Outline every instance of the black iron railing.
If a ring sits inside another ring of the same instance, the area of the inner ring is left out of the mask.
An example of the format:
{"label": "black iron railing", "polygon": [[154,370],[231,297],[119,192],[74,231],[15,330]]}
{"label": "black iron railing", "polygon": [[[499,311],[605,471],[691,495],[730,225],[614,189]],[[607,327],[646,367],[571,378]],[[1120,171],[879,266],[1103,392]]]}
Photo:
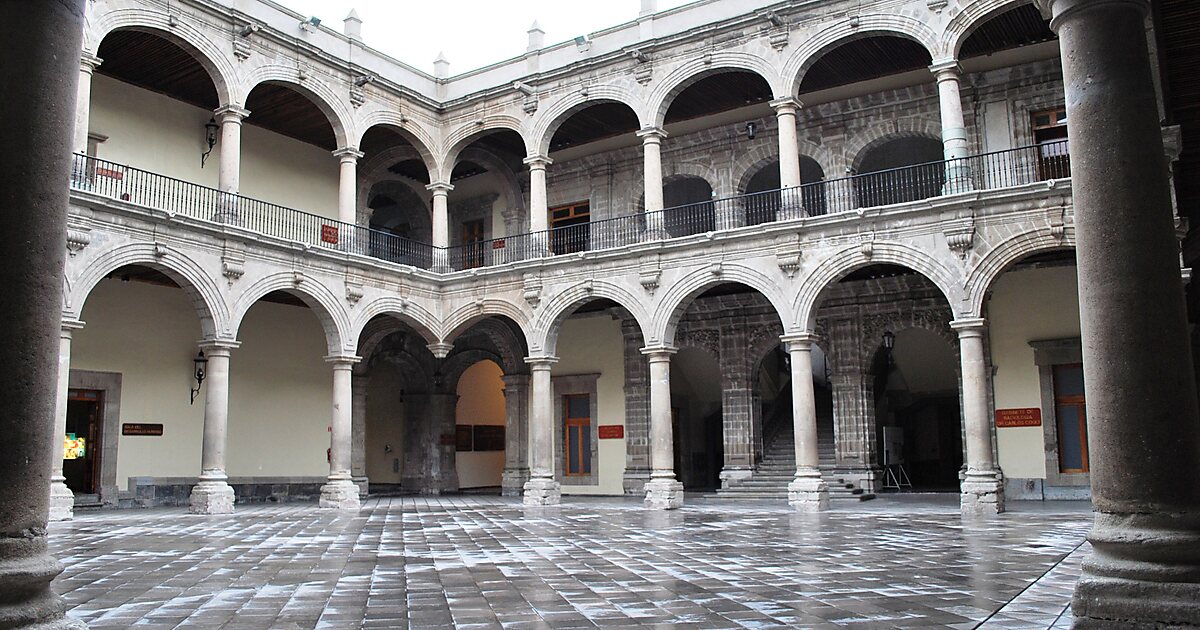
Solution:
{"label": "black iron railing", "polygon": [[542,257],[605,249],[803,217],[817,216],[922,200],[943,195],[1016,186],[1070,176],[1068,142],[1064,141],[915,165],[805,184],[798,187],[746,194],[648,212],[641,212],[538,232],[506,236],[444,248],[437,247],[366,227],[354,225],[83,155],[76,155],[71,187],[191,217],[228,224],[317,247],[353,253],[436,271],[462,270]]}

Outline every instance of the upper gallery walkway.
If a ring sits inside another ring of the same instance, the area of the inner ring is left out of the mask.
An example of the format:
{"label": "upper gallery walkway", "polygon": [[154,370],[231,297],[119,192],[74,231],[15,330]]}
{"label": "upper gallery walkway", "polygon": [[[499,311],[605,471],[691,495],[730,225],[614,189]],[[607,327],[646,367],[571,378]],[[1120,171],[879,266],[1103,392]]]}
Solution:
{"label": "upper gallery walkway", "polygon": [[1066,140],[920,164],[665,208],[659,211],[639,212],[634,209],[612,218],[441,247],[361,225],[348,223],[77,153],[71,189],[216,224],[226,224],[314,248],[343,252],[443,273],[507,264],[530,259],[604,250],[719,231],[750,230],[761,225],[827,215],[841,215],[892,206],[909,206],[928,200],[983,191],[1030,186],[1036,183],[1070,178],[1068,144]]}

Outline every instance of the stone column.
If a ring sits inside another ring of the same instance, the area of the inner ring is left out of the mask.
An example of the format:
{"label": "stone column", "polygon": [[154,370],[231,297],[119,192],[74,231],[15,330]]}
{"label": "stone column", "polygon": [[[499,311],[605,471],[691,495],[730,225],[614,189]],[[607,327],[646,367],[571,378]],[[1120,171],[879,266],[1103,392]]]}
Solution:
{"label": "stone column", "polygon": [[781,340],[786,344],[790,359],[794,430],[795,436],[796,470],[795,478],[788,486],[789,504],[799,511],[812,512],[827,510],[829,506],[829,492],[819,469],[818,435],[813,381],[811,348],[815,337],[807,333],[781,336]]}
{"label": "stone column", "polygon": [[360,499],[367,497],[369,492],[369,479],[366,473],[366,413],[368,393],[369,375],[356,369],[352,373],[351,383],[352,393],[352,447],[351,468],[353,481],[358,488]]}
{"label": "stone column", "polygon": [[531,461],[531,475],[524,487],[524,506],[556,505],[560,503],[561,491],[559,482],[555,480],[553,393],[551,383],[551,368],[558,361],[557,357],[538,356],[525,358],[531,372],[530,435],[532,444]]}
{"label": "stone column", "polygon": [[647,358],[649,365],[651,461],[652,468],[651,479],[646,485],[646,497],[644,503],[647,508],[665,510],[676,509],[683,506],[683,485],[677,480],[673,469],[674,457],[672,415],[670,395],[670,359],[676,352],[675,347],[646,347],[641,351]]}
{"label": "stone column", "polygon": [[430,427],[429,456],[429,484],[426,490],[429,494],[440,494],[459,490],[459,484],[456,466],[456,408],[458,397],[456,393],[438,392],[429,394],[426,413]]}
{"label": "stone column", "polygon": [[936,79],[939,95],[944,153],[944,158],[947,162],[945,169],[945,180],[943,191],[947,194],[969,191],[973,188],[970,168],[965,159],[967,155],[967,138],[960,89],[961,68],[956,60],[950,59],[934,63],[930,68]]}
{"label": "stone column", "polygon": [[965,436],[966,470],[962,483],[961,510],[967,514],[999,513],[1005,511],[1002,476],[993,456],[992,424],[988,401],[989,382],[984,340],[986,322],[982,319],[962,319],[951,322],[950,326],[958,332],[960,347],[963,422]]}
{"label": "stone column", "polygon": [[434,182],[425,187],[432,192],[432,219],[433,271],[443,273],[450,271],[448,256],[449,238],[448,193],[455,188],[447,182]]}
{"label": "stone column", "polygon": [[322,486],[319,506],[323,508],[349,510],[358,510],[360,506],[358,487],[354,484],[351,472],[352,400],[353,396],[352,381],[352,368],[361,358],[353,356],[330,356],[325,359],[333,368],[332,438],[331,445],[330,470],[327,483]]}
{"label": "stone column", "polygon": [[86,154],[88,145],[90,124],[90,90],[92,78],[94,71],[102,62],[100,58],[89,52],[84,51],[81,58],[79,80],[77,91],[76,114],[73,153]]}
{"label": "stone column", "polygon": [[668,136],[661,128],[647,127],[637,132],[637,136],[643,139],[644,165],[644,209],[646,224],[646,240],[667,239],[663,217],[663,183],[661,159],[661,142]]}
{"label": "stone column", "polygon": [[1150,3],[1146,0],[1053,0],[1051,28],[1059,35],[1071,139],[1071,165],[1076,212],[1075,221],[1091,480],[1095,524],[1089,536],[1094,551],[1086,561],[1073,600],[1076,627],[1166,627],[1200,625],[1200,426],[1192,361],[1188,350],[1185,312],[1165,160],[1144,26]]}
{"label": "stone column", "polygon": [[528,166],[530,174],[530,222],[529,229],[531,240],[529,244],[530,250],[526,257],[538,257],[550,255],[547,180],[547,167],[553,163],[551,159],[543,155],[533,155],[525,158],[524,163]]}
{"label": "stone column", "polygon": [[239,222],[238,195],[240,187],[240,160],[241,128],[242,122],[251,112],[237,105],[229,104],[215,110],[214,115],[220,125],[220,139],[218,187],[222,192],[221,207],[216,210],[216,220],[231,223]]}
{"label": "stone column", "polygon": [[529,396],[530,376],[526,374],[503,375],[506,416],[505,466],[502,476],[502,496],[520,496],[525,483],[530,475],[528,460]]}
{"label": "stone column", "polygon": [[780,194],[780,206],[777,219],[784,220],[802,217],[805,213],[802,203],[799,187],[802,183],[798,142],[797,117],[801,103],[793,98],[785,98],[770,102],[776,113],[778,130],[780,176],[780,185],[783,190]]}
{"label": "stone column", "polygon": [[637,322],[632,317],[622,316],[621,327],[624,345],[623,357],[624,372],[625,434],[626,458],[623,480],[624,494],[628,496],[645,496],[645,484],[650,480],[649,429],[649,398],[646,385],[649,379],[647,362],[640,352],[642,345],[642,334]]}
{"label": "stone column", "polygon": [[0,284],[5,290],[4,306],[0,310],[0,329],[5,341],[0,347],[0,380],[5,395],[0,396],[0,432],[5,448],[0,464],[0,625],[13,628],[84,628],[83,623],[65,618],[65,603],[49,586],[63,568],[48,552],[46,532],[50,473],[54,456],[56,369],[62,326],[62,275],[71,164],[85,1],[63,0],[54,2],[6,2],[7,15],[0,28],[0,84],[8,88],[0,103],[0,138],[5,139],[0,168],[10,176],[0,182],[0,211],[6,218],[5,238],[0,244]]}
{"label": "stone column", "polygon": [[356,195],[357,187],[356,164],[365,155],[355,147],[349,146],[334,150],[333,155],[339,159],[339,188],[338,221],[352,225],[356,223],[357,203]]}
{"label": "stone column", "polygon": [[200,346],[208,361],[206,367],[206,377],[203,384],[205,397],[201,473],[197,485],[193,487],[189,500],[191,512],[201,514],[227,514],[233,512],[235,500],[234,492],[227,482],[225,450],[227,439],[230,353],[240,345],[234,341],[203,341]]}
{"label": "stone column", "polygon": [[879,491],[882,473],[877,461],[873,377],[856,370],[850,371],[837,370],[831,380],[833,395],[837,472],[869,493]]}
{"label": "stone column", "polygon": [[72,492],[65,484],[65,478],[63,474],[63,453],[66,423],[67,401],[69,386],[70,363],[72,336],[73,331],[81,329],[85,323],[77,320],[64,320],[62,324],[59,348],[58,375],[58,388],[55,411],[55,431],[52,441],[54,449],[51,472],[49,520],[54,521],[72,520],[73,516],[74,497]]}

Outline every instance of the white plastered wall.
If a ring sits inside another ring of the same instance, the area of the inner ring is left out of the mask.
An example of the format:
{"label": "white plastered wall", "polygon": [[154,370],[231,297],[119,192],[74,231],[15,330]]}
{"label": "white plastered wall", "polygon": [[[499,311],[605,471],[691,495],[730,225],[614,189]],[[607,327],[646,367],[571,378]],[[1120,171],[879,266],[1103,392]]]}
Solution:
{"label": "white plastered wall", "polygon": [[[993,381],[996,409],[1041,407],[1039,375],[1030,341],[1080,337],[1078,293],[1075,266],[1062,266],[1011,271],[1000,277],[993,285],[987,313],[989,321],[991,355],[995,370]],[[997,439],[1000,464],[1007,478],[1045,478],[1045,441],[1042,427],[997,428]]]}
{"label": "white plastered wall", "polygon": [[[93,77],[90,119],[90,132],[108,137],[99,147],[96,157],[209,187],[218,186],[220,142],[215,147],[204,168],[199,165],[204,148],[205,123],[214,115],[209,111],[96,73]],[[240,192],[246,196],[332,218],[337,217],[338,160],[324,149],[283,136],[249,124],[243,124]]]}
{"label": "white plastered wall", "polygon": [[[625,425],[623,341],[619,322],[605,314],[567,319],[558,338],[557,352],[560,362],[554,366],[552,374],[558,376],[577,374],[600,374],[597,384],[597,417],[592,420],[599,425]],[[590,494],[623,495],[623,478],[626,454],[625,440],[601,439],[598,443],[598,484],[592,486],[562,485],[562,494]]]}
{"label": "white plastered wall", "polygon": [[[461,425],[481,425],[504,426],[506,419],[503,372],[494,362],[485,360],[477,363],[466,370],[460,378],[457,389],[456,424]],[[460,488],[497,487],[501,485],[503,469],[505,464],[505,451],[456,452],[456,467]]]}

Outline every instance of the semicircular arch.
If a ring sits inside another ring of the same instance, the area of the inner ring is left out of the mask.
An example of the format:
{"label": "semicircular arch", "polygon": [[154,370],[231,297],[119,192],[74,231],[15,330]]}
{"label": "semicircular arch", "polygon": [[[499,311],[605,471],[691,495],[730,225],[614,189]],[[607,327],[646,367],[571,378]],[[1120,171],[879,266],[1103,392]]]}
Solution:
{"label": "semicircular arch", "polygon": [[751,72],[761,77],[768,85],[774,98],[780,98],[788,94],[786,85],[774,64],[764,58],[752,53],[740,51],[716,52],[709,56],[690,59],[671,71],[656,84],[647,100],[648,106],[648,121],[652,127],[662,127],[668,110],[676,97],[688,87],[704,78],[725,72]]}
{"label": "semicircular arch", "polygon": [[673,283],[658,302],[654,312],[652,337],[668,345],[674,342],[677,327],[680,319],[693,300],[709,289],[724,284],[742,284],[756,291],[766,298],[775,311],[784,330],[789,330],[793,327],[786,292],[787,283],[783,278],[770,276],[748,265],[724,263],[718,277],[707,267],[691,271]]}
{"label": "semicircular arch", "polygon": [[549,155],[552,138],[561,125],[574,114],[594,105],[609,103],[617,103],[627,106],[637,116],[639,128],[647,126],[642,99],[635,93],[617,85],[603,84],[590,86],[586,94],[576,91],[569,93],[544,108],[544,113],[536,119],[527,140],[527,150],[530,155]]}
{"label": "semicircular arch", "polygon": [[298,282],[295,272],[276,272],[257,279],[246,287],[233,302],[231,313],[231,330],[236,335],[249,310],[265,296],[273,291],[284,291],[298,297],[313,311],[321,325],[324,332],[329,353],[335,355],[354,350],[349,333],[351,329],[349,318],[336,296],[320,282],[310,280]]}
{"label": "semicircular arch", "polygon": [[[354,119],[346,103],[324,81],[301,81],[297,66],[273,64],[255,68],[243,78],[239,95],[239,103],[244,103],[256,87],[267,82],[281,85],[300,94],[309,100],[325,115],[333,130],[337,148],[352,146],[351,138],[361,138],[354,126]],[[250,118],[255,114],[251,110]]]}
{"label": "semicircular arch", "polygon": [[429,344],[440,342],[436,331],[438,327],[438,321],[431,311],[421,304],[396,295],[384,295],[360,304],[350,330],[350,339],[357,343],[362,333],[373,319],[381,315],[390,316],[410,327]]}
{"label": "semicircular arch", "polygon": [[902,14],[891,13],[859,15],[848,17],[826,26],[812,38],[802,43],[783,65],[782,76],[787,78],[787,94],[792,96],[799,95],[802,82],[809,69],[829,51],[858,39],[874,36],[895,36],[910,39],[925,47],[932,59],[940,58],[939,35],[922,20]]}
{"label": "semicircular arch", "polygon": [[437,160],[437,181],[449,182],[453,170],[459,159],[461,153],[474,142],[488,135],[503,131],[511,131],[517,133],[521,138],[523,143],[528,145],[527,132],[521,120],[508,115],[492,115],[459,126],[450,131],[443,142],[444,150]]}
{"label": "semicircular arch", "polygon": [[997,279],[1017,262],[1032,255],[1051,251],[1075,249],[1074,236],[1067,230],[1062,239],[1055,237],[1045,228],[1032,230],[1017,234],[997,244],[974,265],[968,274],[965,284],[967,316],[976,317],[981,316],[988,291]]}
{"label": "semicircular arch", "polygon": [[1034,0],[975,0],[966,4],[950,20],[943,31],[939,43],[939,51],[945,58],[958,59],[963,44],[978,27],[1000,14],[1027,4],[1034,4]]}
{"label": "semicircular arch", "polygon": [[644,307],[642,299],[616,283],[597,280],[579,282],[558,292],[553,298],[543,303],[539,314],[534,321],[528,341],[531,356],[553,355],[556,350],[558,337],[564,322],[577,308],[589,302],[599,299],[608,299],[627,310],[637,323],[643,336],[644,343],[651,344],[649,314]]}

